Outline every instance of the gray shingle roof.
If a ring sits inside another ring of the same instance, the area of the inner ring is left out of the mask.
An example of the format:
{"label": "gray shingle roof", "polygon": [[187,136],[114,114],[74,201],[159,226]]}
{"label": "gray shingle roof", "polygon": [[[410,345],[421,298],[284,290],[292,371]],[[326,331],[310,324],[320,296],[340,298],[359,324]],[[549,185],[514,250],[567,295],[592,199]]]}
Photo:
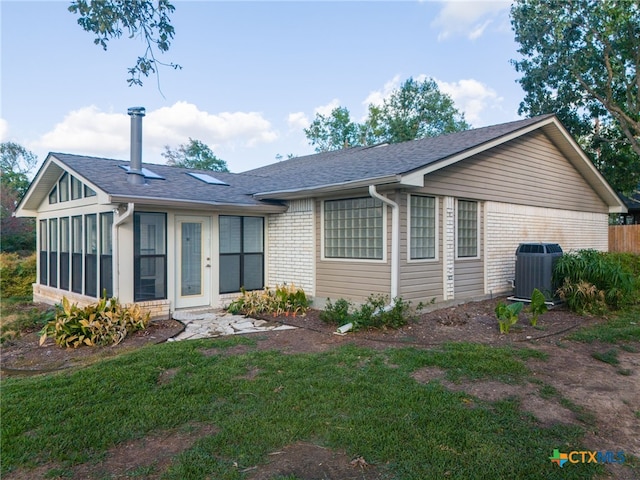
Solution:
{"label": "gray shingle roof", "polygon": [[55,153],[50,154],[79,175],[87,179],[100,189],[110,195],[122,198],[130,197],[244,206],[264,205],[263,201],[253,197],[254,193],[266,193],[287,190],[302,190],[409,173],[523,129],[551,116],[547,115],[430,138],[401,143],[369,147],[358,147],[294,158],[237,174],[229,173],[199,171],[211,174],[229,185],[210,185],[186,174],[194,170],[155,164],[143,163],[144,167],[165,178],[163,179],[148,179],[146,185],[133,185],[127,182],[128,175],[120,166],[128,166],[128,161]]}
{"label": "gray shingle roof", "polygon": [[244,172],[243,175],[258,176],[269,180],[260,192],[270,192],[282,190],[300,189],[346,183],[359,180],[405,174],[443,160],[527,127],[554,115],[545,115],[522,120],[435,137],[382,146],[358,147],[295,158]]}
{"label": "gray shingle roof", "polygon": [[[212,203],[244,205],[258,205],[263,203],[252,197],[251,193],[254,188],[254,179],[247,180],[240,174],[220,172],[201,171],[181,168],[164,165],[143,163],[143,167],[155,173],[165,179],[147,179],[145,185],[133,185],[128,182],[128,173],[119,166],[129,166],[129,161],[82,156],[60,153],[51,153],[51,155],[63,163],[72,171],[89,180],[97,187],[112,196],[127,197],[136,197]],[[187,174],[187,172],[207,173],[223,181],[229,185],[210,185]]]}

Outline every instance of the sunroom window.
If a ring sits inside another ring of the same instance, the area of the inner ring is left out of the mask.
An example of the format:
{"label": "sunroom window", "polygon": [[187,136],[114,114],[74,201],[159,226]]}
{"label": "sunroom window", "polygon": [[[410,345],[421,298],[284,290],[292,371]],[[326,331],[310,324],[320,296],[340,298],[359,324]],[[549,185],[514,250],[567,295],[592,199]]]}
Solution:
{"label": "sunroom window", "polygon": [[436,256],[436,201],[435,197],[411,195],[410,198],[410,259],[434,259]]}
{"label": "sunroom window", "polygon": [[219,216],[220,263],[220,293],[227,293],[237,292],[244,288],[249,291],[263,288],[264,284],[264,219],[260,217]]}
{"label": "sunroom window", "polygon": [[366,259],[383,260],[383,210],[381,201],[368,197],[358,198],[324,201],[324,257],[340,259]]}
{"label": "sunroom window", "polygon": [[155,213],[135,212],[134,217],[134,301],[165,299],[167,295],[166,281],[167,277],[166,222],[166,213]]}

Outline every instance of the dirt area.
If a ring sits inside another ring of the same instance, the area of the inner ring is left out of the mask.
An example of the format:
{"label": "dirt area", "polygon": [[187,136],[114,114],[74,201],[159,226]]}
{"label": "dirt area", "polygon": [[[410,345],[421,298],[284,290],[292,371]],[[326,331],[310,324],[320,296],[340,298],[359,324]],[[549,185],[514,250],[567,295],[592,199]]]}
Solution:
{"label": "dirt area", "polygon": [[[427,368],[414,372],[413,377],[418,382],[437,380],[451,390],[462,390],[482,400],[492,401],[510,397],[520,398],[522,409],[532,413],[544,426],[559,423],[579,423],[588,429],[583,445],[590,450],[624,451],[628,455],[640,456],[640,420],[636,412],[640,411],[640,343],[631,344],[627,350],[618,349],[619,366],[595,360],[591,354],[609,350],[613,346],[599,343],[588,344],[569,341],[565,337],[578,327],[603,321],[597,318],[577,316],[560,306],[542,315],[534,329],[523,317],[508,335],[500,335],[493,311],[498,298],[435,310],[421,315],[419,320],[398,330],[354,332],[341,336],[333,334],[335,329],[319,320],[317,310],[304,317],[282,317],[271,320],[301,327],[296,330],[256,333],[257,347],[243,345],[226,350],[226,354],[241,354],[253,348],[264,350],[275,349],[285,353],[322,352],[347,343],[378,349],[412,346],[420,348],[434,348],[443,343],[460,341],[534,348],[549,354],[547,360],[530,360],[527,364],[540,383],[531,382],[520,385],[505,384],[494,380],[451,383],[445,379],[445,372],[435,368]],[[182,331],[182,324],[170,320],[154,323],[146,332],[128,338],[116,347],[61,349],[49,342],[39,348],[37,334],[30,334],[4,345],[1,354],[3,375],[26,374],[83,366],[99,359],[121,354],[149,343],[160,343]],[[329,450],[319,445],[297,442],[269,455],[267,462],[244,472],[250,480],[269,479],[289,475],[302,479],[352,479],[373,480],[383,477],[376,467],[368,464],[365,458],[349,458],[344,452]],[[158,433],[131,444],[115,446],[100,465],[76,465],[73,478],[103,478],[106,471],[114,478],[147,468],[150,473],[143,478],[158,478],[170,463],[170,457],[188,448],[200,437],[215,434],[215,427],[198,425],[189,427],[189,435],[183,431]],[[637,479],[638,471],[624,466],[607,465],[608,478]],[[27,472],[12,472],[6,479],[40,478],[53,466]],[[541,384],[550,385],[558,392],[554,395],[541,395]],[[576,406],[570,409],[559,401],[561,396]],[[160,465],[159,459],[169,458]]]}

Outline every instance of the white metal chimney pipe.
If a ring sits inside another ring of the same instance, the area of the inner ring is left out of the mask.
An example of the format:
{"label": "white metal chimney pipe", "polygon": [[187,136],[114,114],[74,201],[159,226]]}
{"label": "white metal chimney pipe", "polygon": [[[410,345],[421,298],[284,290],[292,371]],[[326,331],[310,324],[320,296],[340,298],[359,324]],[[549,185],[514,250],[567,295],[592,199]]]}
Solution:
{"label": "white metal chimney pipe", "polygon": [[145,183],[145,179],[142,170],[142,119],[145,115],[145,107],[130,107],[127,114],[131,116],[130,163],[128,182],[132,184],[140,185]]}

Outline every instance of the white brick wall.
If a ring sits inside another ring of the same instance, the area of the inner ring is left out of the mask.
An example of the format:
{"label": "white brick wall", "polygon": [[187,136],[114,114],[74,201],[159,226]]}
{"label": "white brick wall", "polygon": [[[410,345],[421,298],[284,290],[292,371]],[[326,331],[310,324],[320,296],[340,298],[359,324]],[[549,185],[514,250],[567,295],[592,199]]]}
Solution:
{"label": "white brick wall", "polygon": [[443,235],[444,239],[443,252],[443,282],[444,286],[443,299],[445,300],[454,298],[454,294],[455,248],[455,202],[453,197],[444,197],[444,230]]}
{"label": "white brick wall", "polygon": [[315,254],[314,246],[315,242],[314,231],[314,201],[310,199],[290,201],[288,211],[282,214],[269,215],[267,219],[268,229],[267,251],[268,255],[267,263],[268,267],[267,285],[272,287],[278,284],[293,284],[304,289],[305,293],[310,296],[315,295],[314,268]]}
{"label": "white brick wall", "polygon": [[485,222],[486,294],[510,292],[515,275],[515,253],[519,243],[530,242],[559,243],[564,252],[577,249],[590,248],[604,251],[608,250],[608,214],[602,214],[525,206],[494,202],[485,202]]}

